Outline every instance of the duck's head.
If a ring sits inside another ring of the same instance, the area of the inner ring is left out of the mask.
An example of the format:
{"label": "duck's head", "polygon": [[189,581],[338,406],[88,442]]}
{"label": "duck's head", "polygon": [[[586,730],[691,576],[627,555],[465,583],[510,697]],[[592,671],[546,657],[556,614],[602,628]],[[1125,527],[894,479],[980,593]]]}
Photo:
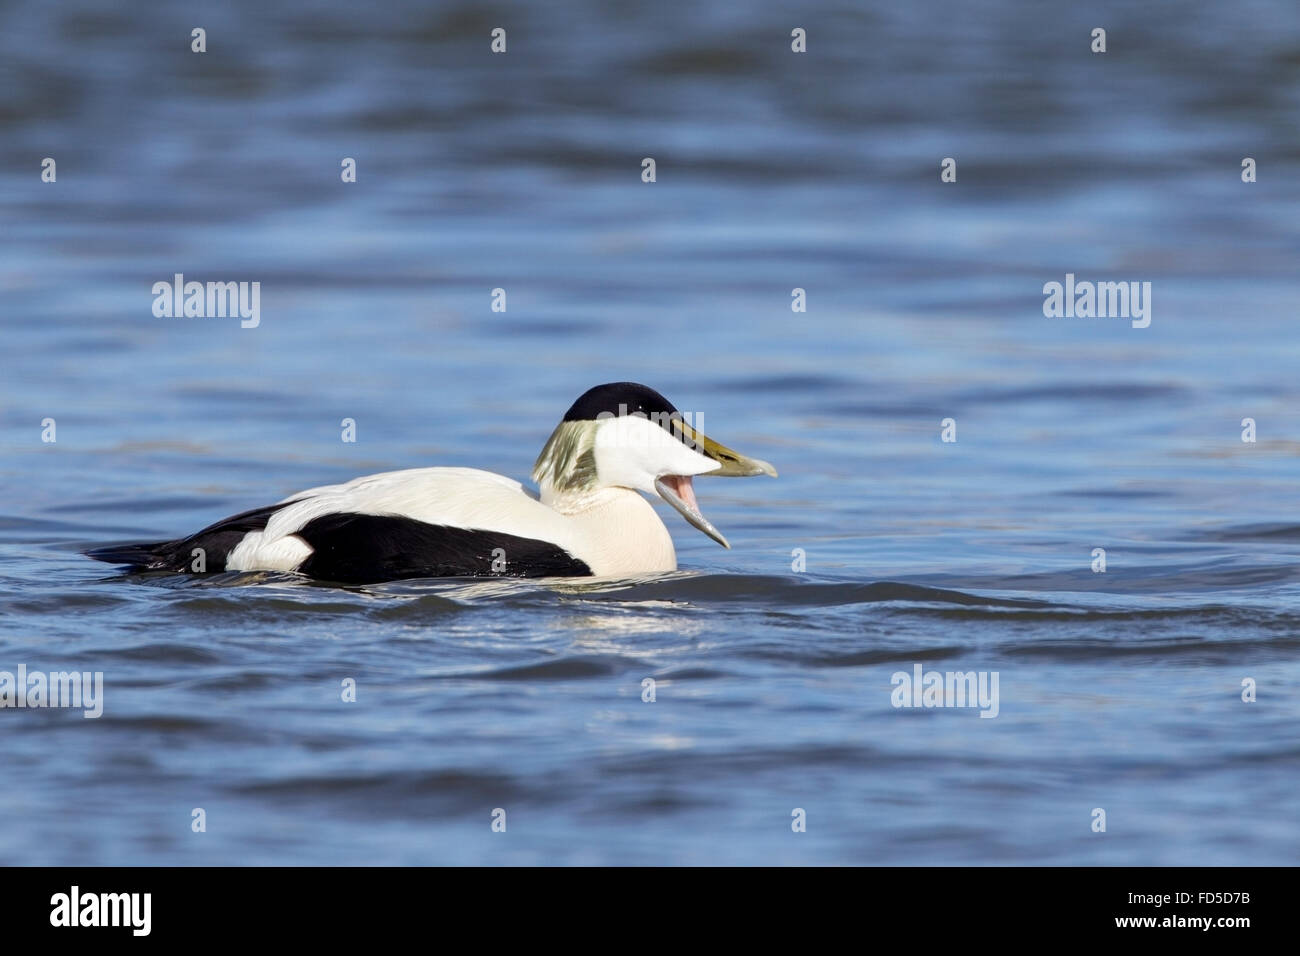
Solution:
{"label": "duck's head", "polygon": [[659,496],[681,514],[689,523],[725,547],[731,547],[723,535],[700,513],[691,479],[696,475],[733,476],[778,475],[770,463],[742,455],[705,436],[697,427],[700,416],[681,413],[657,391],[634,382],[602,384],[587,391],[570,407],[544,447],[533,468],[533,477],[546,495],[584,494],[606,487],[624,487]]}

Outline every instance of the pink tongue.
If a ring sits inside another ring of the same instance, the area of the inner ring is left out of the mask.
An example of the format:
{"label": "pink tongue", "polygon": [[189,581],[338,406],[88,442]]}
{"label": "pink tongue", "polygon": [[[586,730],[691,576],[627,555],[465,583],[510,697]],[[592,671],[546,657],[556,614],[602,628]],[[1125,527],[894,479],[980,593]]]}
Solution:
{"label": "pink tongue", "polygon": [[666,475],[661,478],[667,486],[694,511],[699,512],[697,500],[693,492],[692,476]]}

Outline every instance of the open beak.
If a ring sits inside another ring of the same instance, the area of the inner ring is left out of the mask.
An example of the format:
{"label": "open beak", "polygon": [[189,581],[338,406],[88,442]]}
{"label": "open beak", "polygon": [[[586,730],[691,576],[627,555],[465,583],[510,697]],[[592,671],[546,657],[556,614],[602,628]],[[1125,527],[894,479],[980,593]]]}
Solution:
{"label": "open beak", "polygon": [[[777,470],[768,462],[747,457],[712,440],[679,419],[674,419],[672,425],[679,430],[689,446],[698,452],[720,463],[720,468],[703,473],[710,476],[738,477],[765,474],[776,477]],[[731,549],[728,541],[700,512],[693,489],[692,476],[665,475],[655,479],[655,487],[661,498],[672,506],[693,526],[726,548]]]}
{"label": "open beak", "polygon": [[665,475],[654,480],[655,487],[662,499],[668,503],[676,510],[693,526],[707,535],[725,548],[730,549],[730,543],[699,511],[690,476]]}

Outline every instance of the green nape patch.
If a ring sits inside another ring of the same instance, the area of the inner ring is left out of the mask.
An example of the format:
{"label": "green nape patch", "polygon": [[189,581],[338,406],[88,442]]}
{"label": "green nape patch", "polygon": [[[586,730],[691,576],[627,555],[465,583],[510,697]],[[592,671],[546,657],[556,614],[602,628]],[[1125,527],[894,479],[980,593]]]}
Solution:
{"label": "green nape patch", "polygon": [[556,428],[546,443],[533,466],[532,477],[539,485],[548,484],[557,491],[583,490],[594,484],[597,476],[594,449],[595,429],[599,423],[592,421],[563,421]]}

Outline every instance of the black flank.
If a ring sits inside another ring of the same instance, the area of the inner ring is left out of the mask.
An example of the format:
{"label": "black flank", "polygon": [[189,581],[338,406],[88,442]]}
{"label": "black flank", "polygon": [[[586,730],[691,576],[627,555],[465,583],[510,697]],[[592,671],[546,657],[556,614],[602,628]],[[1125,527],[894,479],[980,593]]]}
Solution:
{"label": "black flank", "polygon": [[[401,516],[336,513],[315,518],[295,533],[314,549],[297,570],[319,580],[357,584],[412,578],[452,576],[513,576],[517,577],[590,576],[590,567],[553,543],[504,533],[430,524]],[[494,570],[494,559],[501,570]]]}

